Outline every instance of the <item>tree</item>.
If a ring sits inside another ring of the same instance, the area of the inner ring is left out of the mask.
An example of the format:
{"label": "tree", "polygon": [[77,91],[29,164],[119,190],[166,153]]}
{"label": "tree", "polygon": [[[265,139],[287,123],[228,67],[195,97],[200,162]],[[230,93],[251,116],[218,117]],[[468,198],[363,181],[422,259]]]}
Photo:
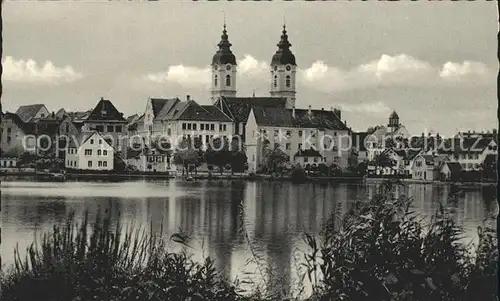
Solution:
{"label": "tree", "polygon": [[241,151],[235,151],[231,152],[231,169],[232,173],[236,172],[239,173],[244,172],[247,166],[247,157],[244,151],[240,150]]}
{"label": "tree", "polygon": [[220,173],[222,174],[226,165],[231,164],[231,154],[229,150],[229,144],[227,138],[220,138],[218,137],[213,139],[211,145],[209,145],[205,154],[205,158],[208,165],[214,165],[218,167]]}
{"label": "tree", "polygon": [[289,155],[284,152],[277,146],[273,149],[271,150],[265,146],[263,150],[263,155],[266,166],[268,172],[276,172],[281,171],[281,169],[285,163],[289,161]]}

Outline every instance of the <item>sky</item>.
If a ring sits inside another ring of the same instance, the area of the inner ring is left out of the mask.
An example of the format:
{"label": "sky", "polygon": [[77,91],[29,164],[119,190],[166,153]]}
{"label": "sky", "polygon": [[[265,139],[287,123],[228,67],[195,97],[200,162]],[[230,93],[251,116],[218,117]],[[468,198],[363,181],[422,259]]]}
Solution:
{"label": "sky", "polygon": [[148,97],[178,97],[185,100],[187,94],[203,105],[210,103],[210,62],[217,48],[225,18],[232,49],[238,61],[237,96],[269,96],[270,80],[269,65],[285,23],[298,66],[296,106],[300,108],[342,108],[342,118],[355,130],[366,130],[370,125],[387,124],[391,111],[396,109],[401,121],[412,134],[430,132],[451,135],[460,130],[490,130],[497,127],[496,76],[499,68],[496,56],[498,23],[496,2],[307,2],[108,2],[3,2],[3,85],[2,106],[4,111],[14,111],[21,105],[44,103],[51,112],[63,108],[70,111],[92,109],[102,97],[111,100],[124,115],[144,112]]}

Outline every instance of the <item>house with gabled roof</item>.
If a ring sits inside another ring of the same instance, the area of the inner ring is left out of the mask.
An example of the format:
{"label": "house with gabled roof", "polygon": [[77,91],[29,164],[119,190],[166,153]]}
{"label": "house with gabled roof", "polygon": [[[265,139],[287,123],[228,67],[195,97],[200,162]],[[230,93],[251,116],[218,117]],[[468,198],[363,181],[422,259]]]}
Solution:
{"label": "house with gabled roof", "polygon": [[26,123],[31,122],[35,122],[41,118],[43,118],[49,115],[49,112],[44,104],[34,104],[32,105],[26,105],[20,106],[17,110],[15,114],[19,116],[22,121]]}
{"label": "house with gabled roof", "polygon": [[348,157],[350,153],[350,132],[345,123],[341,121],[336,112],[328,110],[313,110],[310,105],[308,109],[290,109],[256,106],[251,108],[245,129],[245,145],[250,171],[258,171],[263,161],[263,146],[268,143],[274,148],[279,148],[290,156],[290,161],[294,160],[295,154],[301,150],[313,149],[321,153],[323,163],[327,165],[337,164],[342,168],[346,168],[348,163]]}
{"label": "house with gabled roof", "polygon": [[413,170],[412,175],[412,179],[419,180],[427,181],[431,181],[438,180],[440,176],[440,170],[441,166],[440,163],[441,161],[434,156],[425,154],[420,154],[415,157],[412,169]]}
{"label": "house with gabled roof", "polygon": [[65,165],[66,169],[87,170],[94,171],[107,170],[109,171],[114,169],[114,160],[115,150],[98,131],[93,131],[91,132],[82,132],[70,140],[65,158]]}
{"label": "house with gabled roof", "polygon": [[462,171],[462,166],[457,162],[446,162],[441,166],[440,171],[440,180],[443,181],[459,181]]}
{"label": "house with gabled roof", "polygon": [[174,144],[181,140],[182,137],[191,138],[197,138],[201,140],[205,147],[214,137],[223,136],[228,137],[232,136],[234,132],[233,125],[233,120],[225,113],[217,107],[213,105],[200,105],[188,96],[185,101],[175,98],[149,98],[147,102],[146,110],[143,117],[139,118],[135,126],[130,127],[133,131],[136,128],[136,134],[144,136],[158,136],[167,137]]}
{"label": "house with gabled roof", "polygon": [[84,121],[80,132],[93,132],[95,131],[100,133],[112,147],[114,147],[117,153],[125,153],[128,143],[128,136],[126,130],[127,120],[123,117],[123,113],[119,112],[110,100],[102,98]]}

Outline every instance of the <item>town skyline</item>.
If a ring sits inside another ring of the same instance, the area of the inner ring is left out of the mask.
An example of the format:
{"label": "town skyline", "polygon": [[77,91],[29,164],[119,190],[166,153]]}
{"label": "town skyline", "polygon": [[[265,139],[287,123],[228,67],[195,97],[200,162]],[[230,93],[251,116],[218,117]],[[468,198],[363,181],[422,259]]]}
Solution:
{"label": "town skyline", "polygon": [[[2,100],[3,110],[14,112],[21,105],[44,103],[51,112],[63,108],[70,111],[91,109],[100,97],[109,98],[124,115],[143,114],[147,97],[179,97],[182,101],[188,95],[201,104],[210,104],[210,70],[208,66],[219,42],[225,15],[229,39],[238,62],[237,96],[268,96],[270,84],[269,65],[281,32],[284,18],[293,52],[297,59],[297,108],[306,108],[311,104],[315,109],[341,107],[343,118],[353,130],[362,131],[373,125],[386,125],[389,114],[396,109],[404,126],[413,134],[430,131],[450,136],[460,130],[490,130],[498,126],[494,112],[496,84],[495,77],[496,14],[492,3],[427,5],[412,3],[387,6],[371,4],[336,4],[307,10],[307,14],[318,14],[317,20],[321,25],[305,24],[301,19],[299,4],[262,5],[192,5],[176,3],[158,5],[156,9],[146,5],[64,4],[28,4],[7,2],[4,8],[4,54],[2,58],[4,93]],[[387,19],[371,15],[373,10],[383,10]],[[275,15],[271,21],[259,22],[260,18],[268,14]],[[207,12],[193,22],[183,22],[192,19],[201,11]],[[152,18],[136,17],[143,12]],[[331,28],[331,35],[324,32],[324,28]],[[259,18],[250,16],[259,12]],[[131,24],[122,24],[126,18]]]}

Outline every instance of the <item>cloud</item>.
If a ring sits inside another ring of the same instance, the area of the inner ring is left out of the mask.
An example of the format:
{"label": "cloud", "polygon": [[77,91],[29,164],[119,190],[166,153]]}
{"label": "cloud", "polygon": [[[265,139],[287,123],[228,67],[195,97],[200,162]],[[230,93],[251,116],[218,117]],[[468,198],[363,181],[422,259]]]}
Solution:
{"label": "cloud", "polygon": [[209,67],[201,68],[179,65],[170,66],[166,72],[151,73],[146,75],[146,79],[153,82],[158,83],[165,83],[170,82],[179,84],[185,87],[209,86],[210,82],[211,74],[211,70]]}
{"label": "cloud", "polygon": [[439,74],[440,77],[447,81],[456,82],[467,80],[480,79],[485,79],[490,76],[488,68],[485,63],[474,61],[463,61],[462,63],[446,62],[443,66]]}
{"label": "cloud", "polygon": [[10,56],[6,56],[2,62],[3,70],[2,79],[6,81],[34,83],[54,84],[69,83],[80,79],[84,76],[80,73],[75,71],[72,66],[58,67],[55,66],[52,61],[48,60],[44,62],[43,66],[39,65],[35,60],[31,59],[25,60],[21,59],[17,60]]}
{"label": "cloud", "polygon": [[[168,67],[167,71],[147,74],[145,79],[155,83],[173,83],[180,84],[181,86],[190,88],[203,86],[208,87],[210,86],[211,78],[211,67],[209,66],[202,68],[180,65],[176,65]],[[243,77],[261,79],[266,75],[268,75],[269,69],[268,63],[255,59],[252,55],[245,54],[243,59],[242,59],[237,62],[238,66],[237,73],[238,77],[243,78]]]}
{"label": "cloud", "polygon": [[[485,64],[479,62],[465,61],[461,63],[448,62],[441,66],[436,67],[427,62],[418,59],[412,56],[403,53],[395,55],[382,54],[379,58],[359,65],[349,69],[343,69],[328,65],[322,60],[315,61],[310,67],[297,70],[297,80],[298,84],[323,92],[332,92],[385,86],[432,86],[452,83],[465,79],[477,79],[476,83],[480,83],[488,73],[488,69]],[[147,80],[158,83],[172,82],[188,87],[210,86],[211,70],[209,66],[202,68],[180,65],[170,66],[166,72],[153,73],[146,76]],[[265,81],[270,79],[268,62],[259,60],[246,53],[243,58],[238,61],[238,77],[242,80],[238,82],[239,89],[244,87],[247,79]]]}
{"label": "cloud", "polygon": [[371,103],[367,102],[358,104],[341,104],[339,105],[341,109],[345,111],[354,113],[371,114],[380,114],[382,115],[387,113],[390,112],[390,108],[384,103],[380,101]]}

